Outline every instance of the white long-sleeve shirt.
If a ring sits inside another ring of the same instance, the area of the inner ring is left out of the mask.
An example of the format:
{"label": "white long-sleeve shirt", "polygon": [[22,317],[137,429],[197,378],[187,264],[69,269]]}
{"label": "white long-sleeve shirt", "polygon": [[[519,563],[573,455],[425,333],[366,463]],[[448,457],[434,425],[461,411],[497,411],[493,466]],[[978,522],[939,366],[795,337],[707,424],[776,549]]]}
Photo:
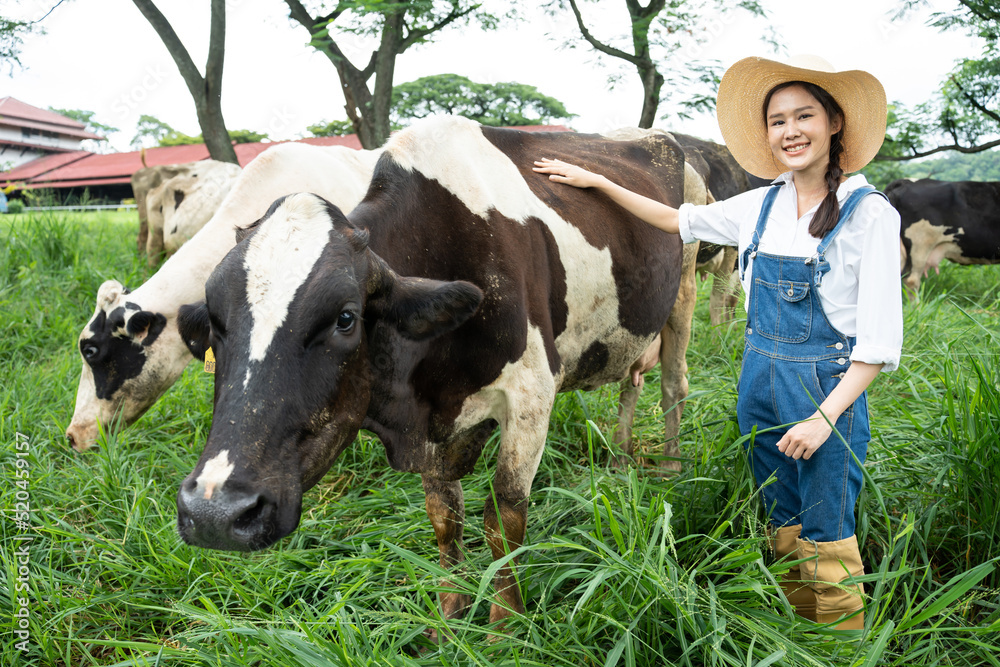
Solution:
{"label": "white long-sleeve shirt", "polygon": [[[818,294],[828,321],[844,335],[858,337],[850,359],[872,364],[883,364],[883,372],[895,370],[899,365],[903,335],[900,271],[900,215],[884,198],[872,195],[864,198],[852,217],[838,233],[825,254],[831,270],[824,275]],[[741,256],[751,240],[767,188],[763,187],[708,205],[683,204],[679,210],[680,235],[685,244],[698,240],[737,247]],[[775,255],[810,257],[814,255],[820,241],[809,234],[808,228],[818,205],[799,218],[797,214],[797,196],[791,171],[774,180],[784,184],[779,191],[758,248],[762,252]],[[837,196],[842,205],[852,191],[868,183],[859,173],[847,179],[838,189]],[[742,280],[748,307],[753,265],[752,258]]]}

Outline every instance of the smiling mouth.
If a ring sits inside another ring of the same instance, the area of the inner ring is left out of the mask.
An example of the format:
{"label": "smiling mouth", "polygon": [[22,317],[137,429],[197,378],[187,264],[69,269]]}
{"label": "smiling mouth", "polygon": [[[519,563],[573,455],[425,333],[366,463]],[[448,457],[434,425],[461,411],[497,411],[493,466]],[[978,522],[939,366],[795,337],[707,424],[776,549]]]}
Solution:
{"label": "smiling mouth", "polygon": [[789,146],[783,148],[783,151],[790,155],[794,155],[799,153],[803,151],[809,147],[810,143],[803,143]]}

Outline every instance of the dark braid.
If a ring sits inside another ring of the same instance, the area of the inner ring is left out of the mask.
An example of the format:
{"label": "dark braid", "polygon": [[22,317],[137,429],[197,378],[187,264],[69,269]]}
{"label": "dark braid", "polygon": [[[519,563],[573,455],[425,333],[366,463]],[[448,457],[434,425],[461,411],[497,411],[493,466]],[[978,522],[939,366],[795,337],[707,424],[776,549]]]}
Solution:
{"label": "dark braid", "polygon": [[830,158],[826,173],[826,181],[829,191],[814,214],[809,226],[809,233],[814,237],[821,239],[836,226],[839,218],[840,208],[837,193],[843,172],[840,165],[840,158],[843,151],[842,135],[843,129],[831,137]]}
{"label": "dark braid", "polygon": [[822,238],[836,226],[840,213],[840,208],[837,193],[843,173],[840,162],[843,151],[843,137],[845,129],[843,111],[834,98],[824,89],[813,83],[801,81],[790,81],[774,87],[765,98],[763,112],[766,120],[768,103],[775,92],[791,86],[801,86],[821,104],[832,123],[838,116],[841,120],[841,129],[831,137],[829,164],[825,176],[828,188],[828,192],[816,211],[809,226],[809,233],[816,238]]}

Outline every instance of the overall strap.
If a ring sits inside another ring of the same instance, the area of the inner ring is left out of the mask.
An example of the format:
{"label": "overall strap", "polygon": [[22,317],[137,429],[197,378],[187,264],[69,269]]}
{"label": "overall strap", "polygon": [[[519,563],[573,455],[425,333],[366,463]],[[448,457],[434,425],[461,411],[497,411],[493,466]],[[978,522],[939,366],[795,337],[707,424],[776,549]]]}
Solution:
{"label": "overall strap", "polygon": [[740,279],[742,280],[750,259],[754,257],[775,200],[783,183],[775,183],[769,189],[765,195],[755,229],[750,242],[740,257]]}
{"label": "overall strap", "polygon": [[818,288],[821,284],[823,275],[831,268],[825,257],[825,253],[841,229],[851,217],[864,197],[871,194],[877,194],[888,200],[884,194],[878,191],[873,186],[867,185],[856,189],[848,197],[840,208],[840,215],[836,225],[822,240],[818,246],[815,256],[807,260],[807,264],[816,263],[816,269],[814,273],[814,282]]}

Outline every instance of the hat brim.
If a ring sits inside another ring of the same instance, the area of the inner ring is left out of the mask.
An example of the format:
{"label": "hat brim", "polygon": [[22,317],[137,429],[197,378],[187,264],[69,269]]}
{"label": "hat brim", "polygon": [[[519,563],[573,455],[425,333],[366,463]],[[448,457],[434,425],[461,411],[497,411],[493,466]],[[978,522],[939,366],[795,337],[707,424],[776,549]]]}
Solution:
{"label": "hat brim", "polygon": [[827,72],[797,67],[758,57],[750,57],[739,61],[727,70],[720,84],[717,100],[718,121],[725,143],[737,161],[746,171],[761,178],[772,179],[787,170],[774,156],[769,145],[763,107],[767,93],[777,85],[791,81],[804,81],[816,84],[831,94],[844,112],[843,152],[840,165],[845,173],[857,172],[873,159],[884,141],[887,115],[886,95],[881,84],[872,74],[859,70]]}

